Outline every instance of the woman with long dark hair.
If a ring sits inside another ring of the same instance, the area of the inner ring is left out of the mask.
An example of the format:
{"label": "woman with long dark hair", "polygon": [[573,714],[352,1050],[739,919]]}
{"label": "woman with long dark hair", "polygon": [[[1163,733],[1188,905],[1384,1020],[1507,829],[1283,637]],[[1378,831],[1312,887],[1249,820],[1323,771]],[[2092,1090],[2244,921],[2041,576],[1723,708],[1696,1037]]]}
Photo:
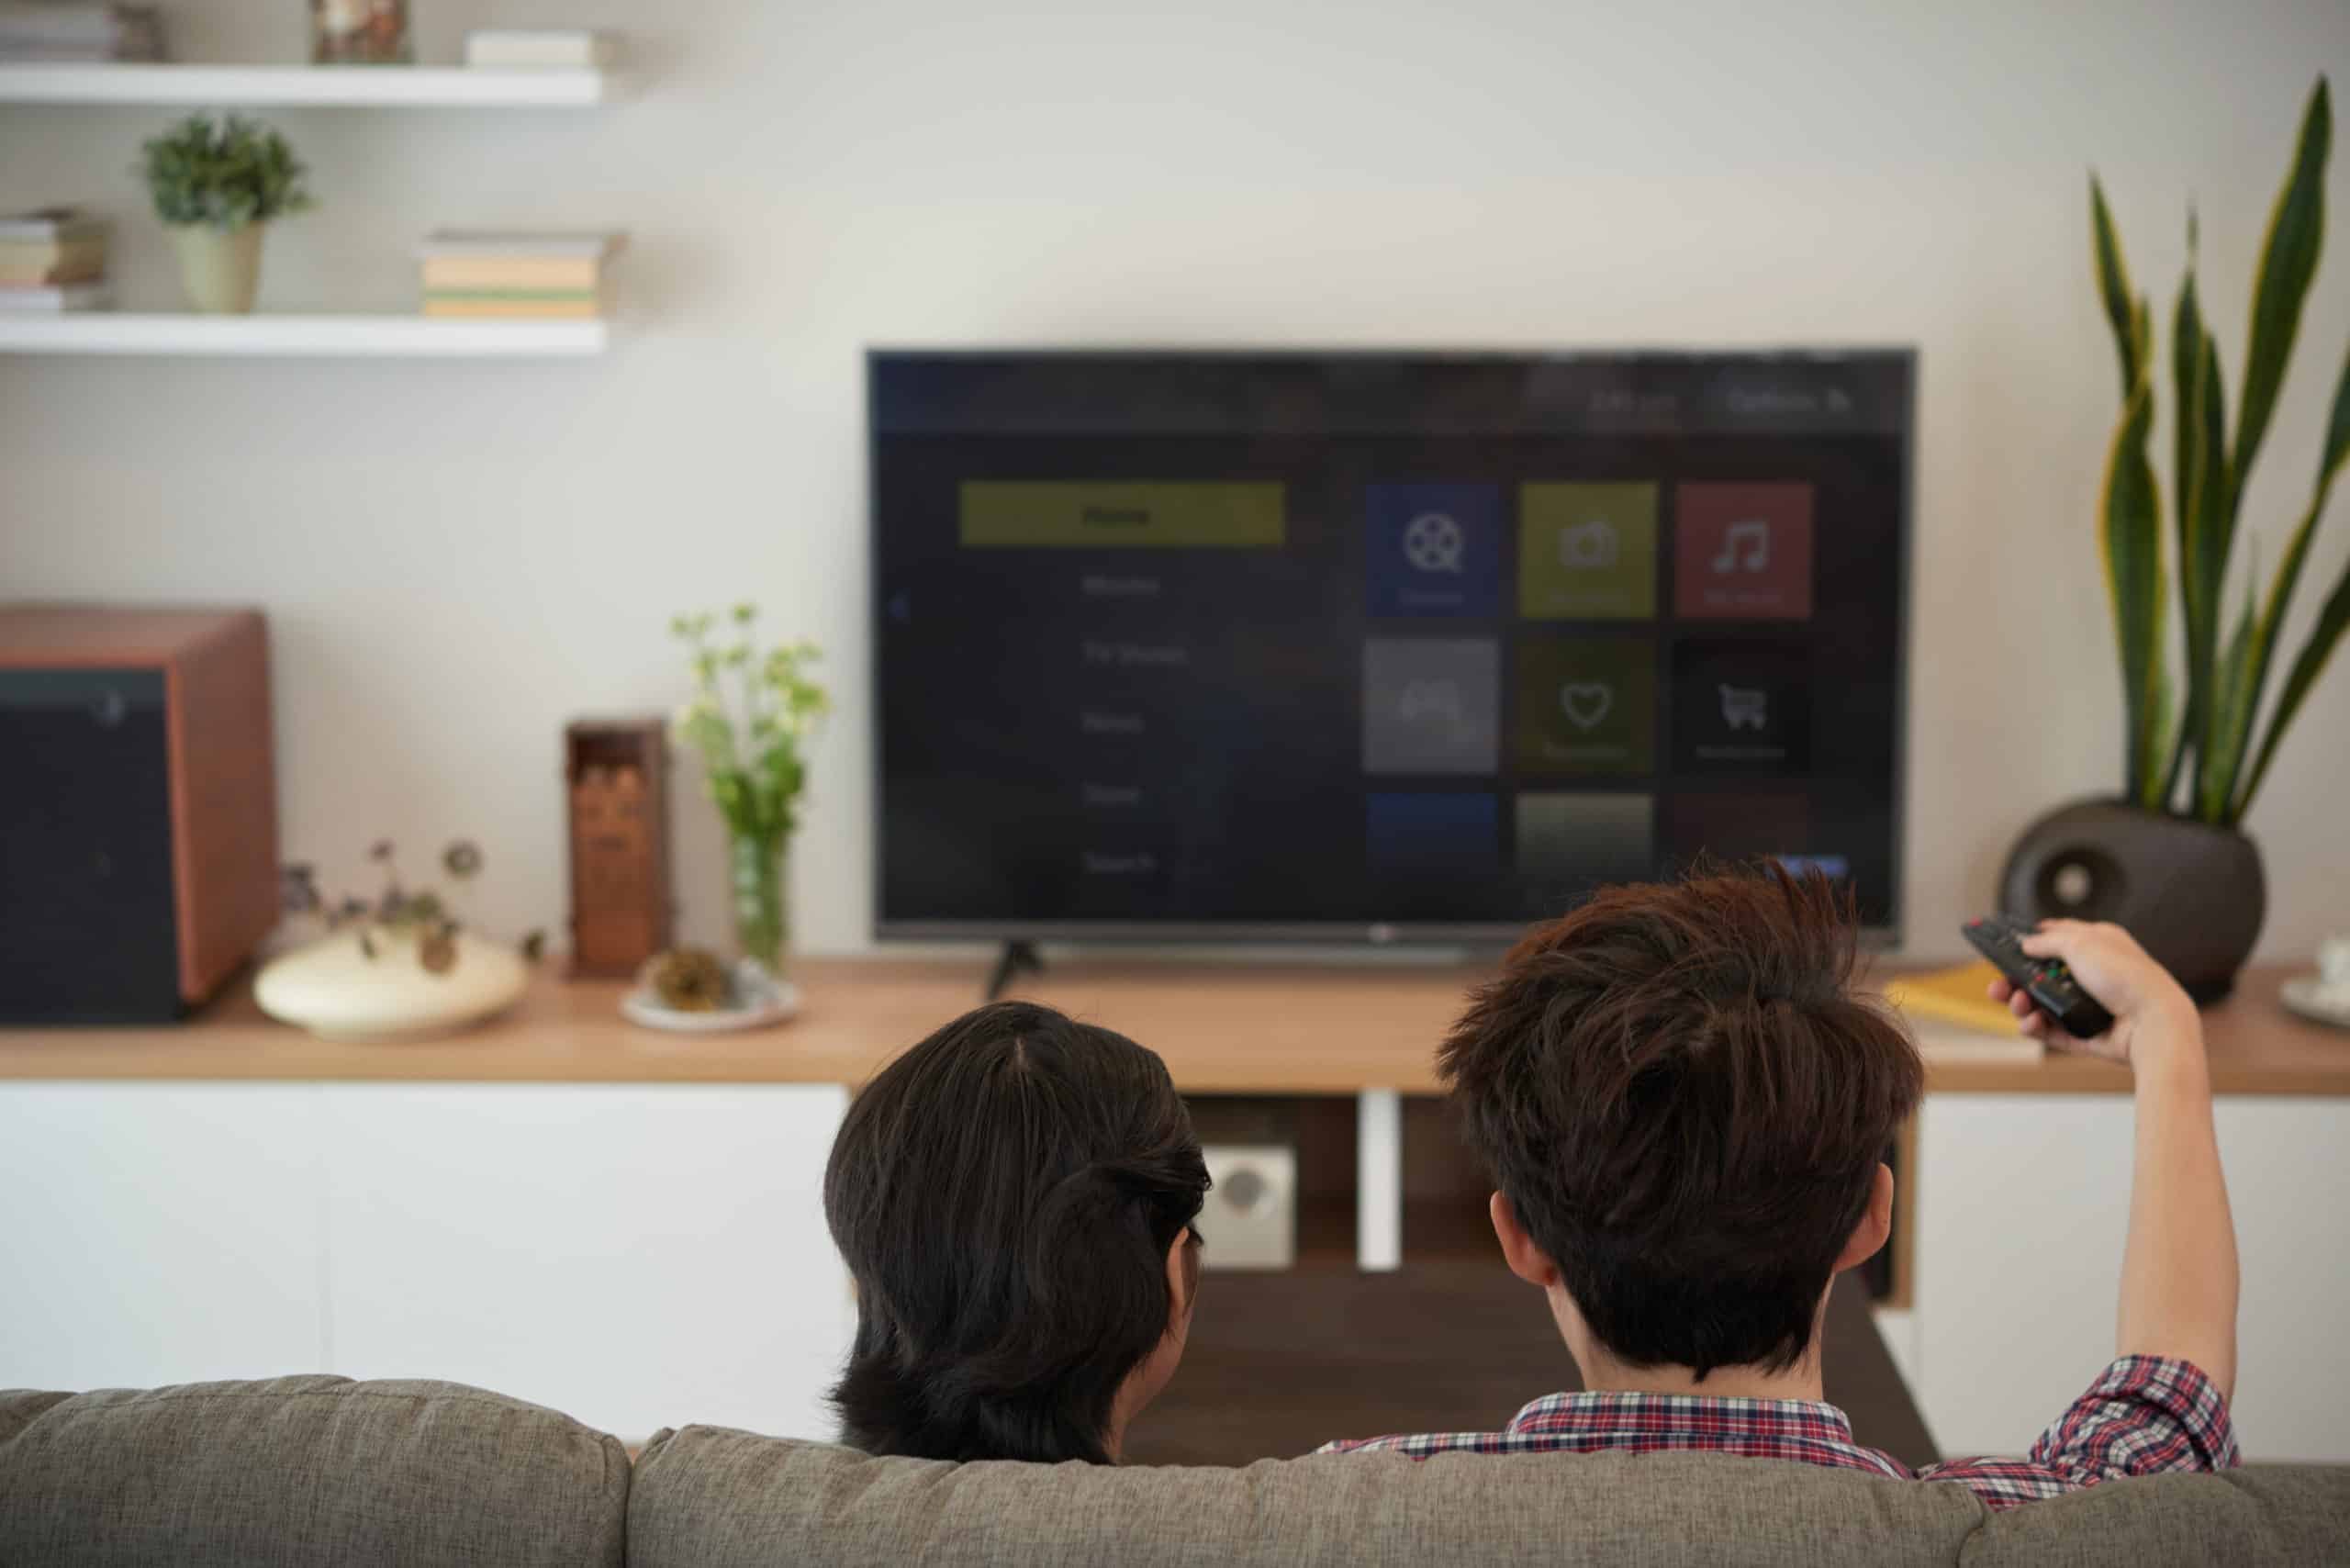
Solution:
{"label": "woman with long dark hair", "polygon": [[859,1322],[846,1372],[834,1392],[844,1442],[868,1452],[954,1460],[1117,1462],[1129,1424],[1167,1383],[1181,1357],[1198,1283],[1196,1219],[1209,1182],[1187,1111],[1158,1057],[1125,1037],[1029,1002],[996,1002],[958,1018],[893,1061],[854,1101],[832,1150],[823,1191],[828,1225],[856,1283]]}

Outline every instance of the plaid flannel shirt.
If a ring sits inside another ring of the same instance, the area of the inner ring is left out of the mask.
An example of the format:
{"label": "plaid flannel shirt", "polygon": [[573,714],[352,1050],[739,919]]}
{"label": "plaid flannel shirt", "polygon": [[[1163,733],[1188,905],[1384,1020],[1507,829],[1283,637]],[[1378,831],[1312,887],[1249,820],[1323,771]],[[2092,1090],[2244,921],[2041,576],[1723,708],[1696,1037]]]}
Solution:
{"label": "plaid flannel shirt", "polygon": [[1616,1392],[1552,1394],[1530,1403],[1500,1432],[1395,1436],[1330,1443],[1321,1452],[1393,1451],[1416,1459],[1454,1451],[1486,1453],[1705,1450],[1857,1470],[1888,1478],[1963,1484],[1992,1508],[2004,1508],[2120,1478],[2173,1471],[2205,1472],[2234,1468],[2240,1462],[2226,1399],[2200,1370],[2183,1360],[2128,1355],[2118,1360],[2043,1432],[2024,1459],[1968,1458],[1913,1470],[1887,1454],[1855,1443],[1845,1413],[1825,1403]]}

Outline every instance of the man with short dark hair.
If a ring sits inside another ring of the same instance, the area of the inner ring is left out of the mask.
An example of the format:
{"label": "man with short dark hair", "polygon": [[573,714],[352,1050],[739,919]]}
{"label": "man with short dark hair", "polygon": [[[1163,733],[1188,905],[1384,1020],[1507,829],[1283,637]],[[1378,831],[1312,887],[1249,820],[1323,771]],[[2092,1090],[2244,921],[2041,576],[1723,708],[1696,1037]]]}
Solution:
{"label": "man with short dark hair", "polygon": [[1992,989],[2044,1043],[2126,1062],[2135,1074],[2138,1136],[2116,1359],[2020,1459],[1958,1460],[1918,1472],[1854,1441],[1844,1413],[1823,1402],[1818,1339],[1832,1278],[1874,1255],[1890,1230],[1894,1178],[1881,1159],[1921,1096],[1923,1070],[1906,1028],[1876,998],[1854,990],[1854,922],[1827,880],[1768,869],[1611,890],[1520,942],[1441,1046],[1438,1066],[1494,1183],[1490,1217],[1510,1270],[1543,1291],[1587,1390],[1534,1400],[1499,1432],[1393,1437],[1332,1444],[1326,1451],[1489,1452],[1707,1450],[1964,1484],[1995,1508],[2036,1500],[2123,1475],[2233,1467],[2238,1458],[2227,1402],[2233,1376],[2237,1269],[2198,1013],[2174,980],[2117,927],[2052,921],[2024,945],[2033,957],[2061,958],[2117,1021],[2104,1036],[2076,1042],[2002,982]]}

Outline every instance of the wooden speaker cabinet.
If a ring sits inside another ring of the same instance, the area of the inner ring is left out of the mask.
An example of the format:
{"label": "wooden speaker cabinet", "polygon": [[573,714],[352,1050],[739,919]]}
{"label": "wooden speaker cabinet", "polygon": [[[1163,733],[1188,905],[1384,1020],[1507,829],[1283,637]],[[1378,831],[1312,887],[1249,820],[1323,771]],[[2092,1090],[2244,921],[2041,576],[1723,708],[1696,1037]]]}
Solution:
{"label": "wooden speaker cabinet", "polygon": [[281,910],[267,637],[260,613],[82,605],[0,605],[0,1023],[147,1023],[177,1019],[215,992],[274,924]]}
{"label": "wooden speaker cabinet", "polygon": [[648,958],[670,946],[673,912],[669,879],[666,722],[658,718],[578,721],[565,731],[565,776],[568,797],[571,879],[572,971],[579,976],[632,977]]}

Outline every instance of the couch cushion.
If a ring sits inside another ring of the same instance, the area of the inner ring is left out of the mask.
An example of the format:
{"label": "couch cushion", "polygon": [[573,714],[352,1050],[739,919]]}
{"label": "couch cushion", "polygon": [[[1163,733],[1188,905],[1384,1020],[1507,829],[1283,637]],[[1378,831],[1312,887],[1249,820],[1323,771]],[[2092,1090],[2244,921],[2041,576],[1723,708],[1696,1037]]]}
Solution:
{"label": "couch cushion", "polygon": [[699,1426],[658,1436],[639,1459],[629,1518],[630,1568],[756,1568],[993,1564],[1022,1567],[1248,1568],[1258,1564],[1522,1564],[1528,1568],[1605,1562],[1615,1568],[1951,1564],[1988,1510],[1960,1487],[1908,1484],[1782,1462],[1678,1453],[1439,1457],[1422,1463],[1385,1453],[1262,1462],[1239,1470],[971,1464],[873,1459],[841,1448]]}
{"label": "couch cushion", "polygon": [[300,1564],[488,1563],[569,1568],[621,1564],[630,1466],[620,1442],[551,1410],[455,1383],[305,1376],[72,1395],[0,1391],[0,1564]]}
{"label": "couch cushion", "polygon": [[2310,1564],[2350,1562],[2350,1467],[2259,1466],[2219,1474],[2167,1476],[2102,1485],[1997,1515],[1990,1525],[1969,1540],[1963,1561],[1970,1568],[2099,1568],[2112,1563]]}

